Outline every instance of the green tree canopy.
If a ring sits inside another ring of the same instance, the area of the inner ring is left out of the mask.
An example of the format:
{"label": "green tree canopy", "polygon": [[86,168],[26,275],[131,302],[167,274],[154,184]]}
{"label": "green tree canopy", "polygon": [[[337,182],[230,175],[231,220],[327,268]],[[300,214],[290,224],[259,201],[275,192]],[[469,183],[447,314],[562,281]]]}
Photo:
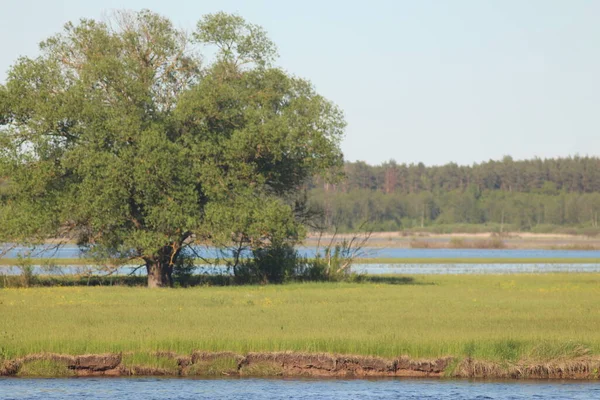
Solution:
{"label": "green tree canopy", "polygon": [[[311,84],[272,66],[277,51],[263,29],[238,16],[221,13],[203,16],[192,35],[175,28],[170,20],[147,10],[135,13],[118,12],[107,22],[88,20],[66,24],[63,32],[40,43],[41,55],[35,59],[20,58],[10,70],[5,86],[0,85],[0,176],[5,182],[0,197],[0,241],[40,241],[59,235],[71,237],[94,253],[115,258],[141,257],[146,263],[150,286],[169,286],[173,267],[185,246],[202,240],[224,246],[234,240],[256,245],[266,240],[295,240],[303,234],[294,200],[301,185],[311,176],[343,165],[339,144],[345,124],[340,109],[316,93]],[[217,49],[212,61],[204,61],[201,50],[210,45]]]}

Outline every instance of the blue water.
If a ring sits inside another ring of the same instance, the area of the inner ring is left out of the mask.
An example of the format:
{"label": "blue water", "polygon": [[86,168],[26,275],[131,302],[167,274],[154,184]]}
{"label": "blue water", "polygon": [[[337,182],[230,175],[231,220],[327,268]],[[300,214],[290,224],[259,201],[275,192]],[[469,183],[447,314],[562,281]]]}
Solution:
{"label": "blue water", "polygon": [[[357,263],[352,266],[352,271],[357,273],[373,275],[392,274],[502,274],[529,273],[577,272],[600,273],[600,264],[543,264],[513,264],[509,263],[503,264],[409,264],[363,264]],[[33,273],[37,275],[53,275],[57,276],[73,274],[78,275],[105,275],[107,271],[95,266],[85,266],[68,265],[52,268],[44,266],[33,266]],[[193,273],[199,274],[216,275],[220,274],[227,275],[233,272],[222,266],[198,266]],[[138,266],[126,265],[117,269],[113,274],[120,275],[134,275],[143,276],[147,274],[145,268],[136,268]],[[17,266],[0,266],[0,275],[19,275],[23,272]]]}
{"label": "blue water", "polygon": [[[600,251],[551,250],[497,249],[432,249],[366,248],[359,257],[379,257],[397,259],[398,263],[388,264],[360,264],[360,260],[352,267],[355,272],[371,274],[473,274],[492,273],[496,274],[509,273],[572,272],[600,272],[600,263],[594,262],[600,259]],[[582,264],[543,264],[515,264],[511,263],[485,264],[463,264],[450,262],[446,264],[402,264],[403,258],[419,258],[426,259],[441,258],[445,259],[484,258],[504,259],[513,258],[545,258],[557,260],[571,258],[583,258],[590,259],[590,263]],[[76,246],[69,245],[58,248],[37,248],[17,247],[9,251],[5,257],[10,258],[28,255],[35,257],[73,259],[81,257],[83,252]],[[40,266],[34,268],[34,274],[104,274],[108,272],[91,266],[74,266],[66,265],[59,268],[50,269]],[[214,248],[199,246],[196,250],[199,255],[206,258],[227,257],[227,253],[223,254]],[[195,272],[199,274],[227,274],[232,272],[221,266],[209,267],[199,266]],[[117,274],[128,274],[145,275],[145,268],[135,270],[137,266],[126,265],[118,269]],[[13,267],[1,267],[0,275],[16,275],[21,273],[20,269]],[[309,247],[300,247],[299,252],[306,256],[314,256],[316,249]]]}
{"label": "blue water", "polygon": [[62,400],[67,399],[123,399],[127,400],[142,399],[242,399],[247,400],[270,399],[305,400],[326,399],[440,399],[444,400],[483,399],[514,400],[525,399],[600,399],[600,383],[594,382],[511,381],[493,382],[454,380],[432,380],[398,379],[376,380],[309,380],[287,379],[229,379],[225,380],[185,379],[127,378],[36,379],[5,378],[0,380],[0,399]]}
{"label": "blue water", "polygon": [[[393,248],[365,248],[360,257],[404,258],[549,258],[553,259],[568,258],[581,258],[600,259],[600,251],[562,250],[503,249],[415,249]],[[58,249],[17,247],[9,251],[5,257],[10,258],[16,258],[19,254],[24,256],[28,254],[33,257],[54,258],[78,258],[83,254],[78,247],[73,245],[67,245]],[[221,254],[218,250],[208,247],[199,247],[195,249],[200,256],[213,259],[218,256],[228,256],[229,253]],[[314,256],[316,249],[312,247],[299,247],[299,252],[306,256]]]}
{"label": "blue water", "polygon": [[600,272],[600,264],[509,264],[431,264],[356,264],[351,267],[354,272],[372,275],[391,274],[500,274],[530,273],[587,272]]}

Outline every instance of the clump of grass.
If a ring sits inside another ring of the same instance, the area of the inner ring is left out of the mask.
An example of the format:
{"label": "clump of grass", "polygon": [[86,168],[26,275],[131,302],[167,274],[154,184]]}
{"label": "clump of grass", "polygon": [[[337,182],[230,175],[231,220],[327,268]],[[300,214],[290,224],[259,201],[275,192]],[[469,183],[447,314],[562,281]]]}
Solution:
{"label": "clump of grass", "polygon": [[60,377],[75,376],[74,370],[69,369],[65,363],[53,360],[40,359],[42,360],[34,360],[23,363],[18,371],[17,376],[28,377]]}
{"label": "clump of grass", "polygon": [[502,249],[506,248],[506,245],[502,239],[498,237],[493,237],[489,239],[480,239],[472,241],[468,241],[462,238],[451,238],[448,244],[448,248],[461,249]]}
{"label": "clump of grass", "polygon": [[505,362],[514,362],[518,361],[521,357],[523,353],[523,343],[516,340],[510,339],[505,339],[507,340],[498,341],[491,346],[493,346],[492,350],[495,354],[497,359],[499,359]]}
{"label": "clump of grass", "polygon": [[211,376],[230,375],[237,373],[238,367],[238,360],[233,357],[219,357],[211,360],[201,360],[197,361],[184,370],[185,375]]}
{"label": "clump of grass", "polygon": [[431,248],[433,247],[433,243],[425,240],[411,240],[410,245],[409,243],[410,248],[417,249],[426,249]]}
{"label": "clump of grass", "polygon": [[577,342],[569,341],[560,344],[544,341],[542,341],[531,348],[526,354],[526,358],[534,360],[543,361],[561,359],[570,359],[588,356],[592,353],[591,349],[587,346]]}
{"label": "clump of grass", "polygon": [[30,258],[19,255],[16,260],[16,266],[20,272],[20,273],[16,282],[17,286],[22,287],[29,287],[33,285],[36,281],[36,277],[34,273],[34,268],[32,262]]}
{"label": "clump of grass", "polygon": [[133,372],[136,368],[150,371],[154,370],[161,371],[166,371],[176,376],[180,368],[175,357],[172,357],[155,353],[145,352],[133,352],[129,353],[123,354],[121,364],[122,367]]}
{"label": "clump of grass", "polygon": [[462,360],[457,357],[454,357],[448,364],[446,368],[444,369],[443,376],[446,377],[452,377],[456,375],[456,372],[458,367]]}
{"label": "clump of grass", "polygon": [[467,246],[467,242],[465,239],[461,238],[451,238],[448,244],[449,249],[450,248],[461,249],[470,247],[471,246]]}
{"label": "clump of grass", "polygon": [[269,361],[261,361],[250,364],[243,366],[240,370],[240,375],[245,376],[264,377],[268,377],[279,376],[283,375],[284,371],[283,367],[279,364],[275,362]]}

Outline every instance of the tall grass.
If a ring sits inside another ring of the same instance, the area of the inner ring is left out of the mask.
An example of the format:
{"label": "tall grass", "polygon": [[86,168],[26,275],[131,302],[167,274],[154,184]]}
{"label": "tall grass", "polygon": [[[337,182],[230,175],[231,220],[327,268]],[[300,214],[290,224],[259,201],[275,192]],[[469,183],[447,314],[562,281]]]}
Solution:
{"label": "tall grass", "polygon": [[569,357],[586,353],[600,355],[600,274],[546,274],[542,275],[482,276],[416,276],[412,279],[396,280],[397,285],[378,283],[326,283],[154,290],[119,287],[76,287],[0,289],[0,358],[10,358],[36,352],[81,353],[174,351],[183,354],[193,350],[249,352],[291,350],[295,351],[349,353],[391,357],[405,354],[413,357],[468,356],[492,360]]}
{"label": "tall grass", "polygon": [[468,241],[464,239],[460,238],[451,238],[448,244],[448,248],[463,249],[501,249],[506,248],[504,241],[498,237],[493,237],[489,239],[480,239],[472,241]]}

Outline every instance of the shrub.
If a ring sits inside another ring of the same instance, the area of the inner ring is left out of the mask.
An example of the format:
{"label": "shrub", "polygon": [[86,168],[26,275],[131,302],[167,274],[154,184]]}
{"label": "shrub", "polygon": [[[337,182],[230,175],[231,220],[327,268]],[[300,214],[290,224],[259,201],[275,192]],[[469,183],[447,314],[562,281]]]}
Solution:
{"label": "shrub", "polygon": [[18,260],[16,266],[20,271],[20,286],[24,287],[28,287],[32,286],[35,282],[34,268],[32,262],[30,258],[19,255]]}
{"label": "shrub", "polygon": [[351,271],[351,266],[361,247],[356,247],[356,242],[344,240],[336,244],[331,243],[321,251],[317,251],[314,258],[301,257],[291,243],[271,243],[270,245],[252,250],[252,257],[246,258],[234,265],[228,265],[233,268],[236,282],[244,284],[251,283],[282,283],[290,281],[334,281],[357,280],[359,275]]}
{"label": "shrub", "polygon": [[237,265],[233,266],[235,278],[240,283],[259,283],[263,284],[270,283],[281,283],[293,277],[298,266],[303,260],[292,245],[288,243],[272,243],[264,247],[257,248],[252,250],[252,257],[244,259]]}
{"label": "shrub", "polygon": [[296,278],[301,280],[312,281],[353,281],[361,279],[359,275],[351,271],[351,267],[355,259],[361,250],[361,246],[355,247],[354,241],[343,240],[335,245],[331,243],[325,247],[322,254],[318,251],[313,259],[304,259],[304,262],[297,267],[296,272]]}
{"label": "shrub", "polygon": [[195,263],[195,259],[194,255],[190,252],[184,249],[180,254],[173,268],[173,280],[175,285],[180,286],[189,286],[191,282],[196,268]]}
{"label": "shrub", "polygon": [[461,248],[466,248],[467,246],[465,239],[461,238],[456,238],[454,237],[450,239],[448,247],[458,249]]}

